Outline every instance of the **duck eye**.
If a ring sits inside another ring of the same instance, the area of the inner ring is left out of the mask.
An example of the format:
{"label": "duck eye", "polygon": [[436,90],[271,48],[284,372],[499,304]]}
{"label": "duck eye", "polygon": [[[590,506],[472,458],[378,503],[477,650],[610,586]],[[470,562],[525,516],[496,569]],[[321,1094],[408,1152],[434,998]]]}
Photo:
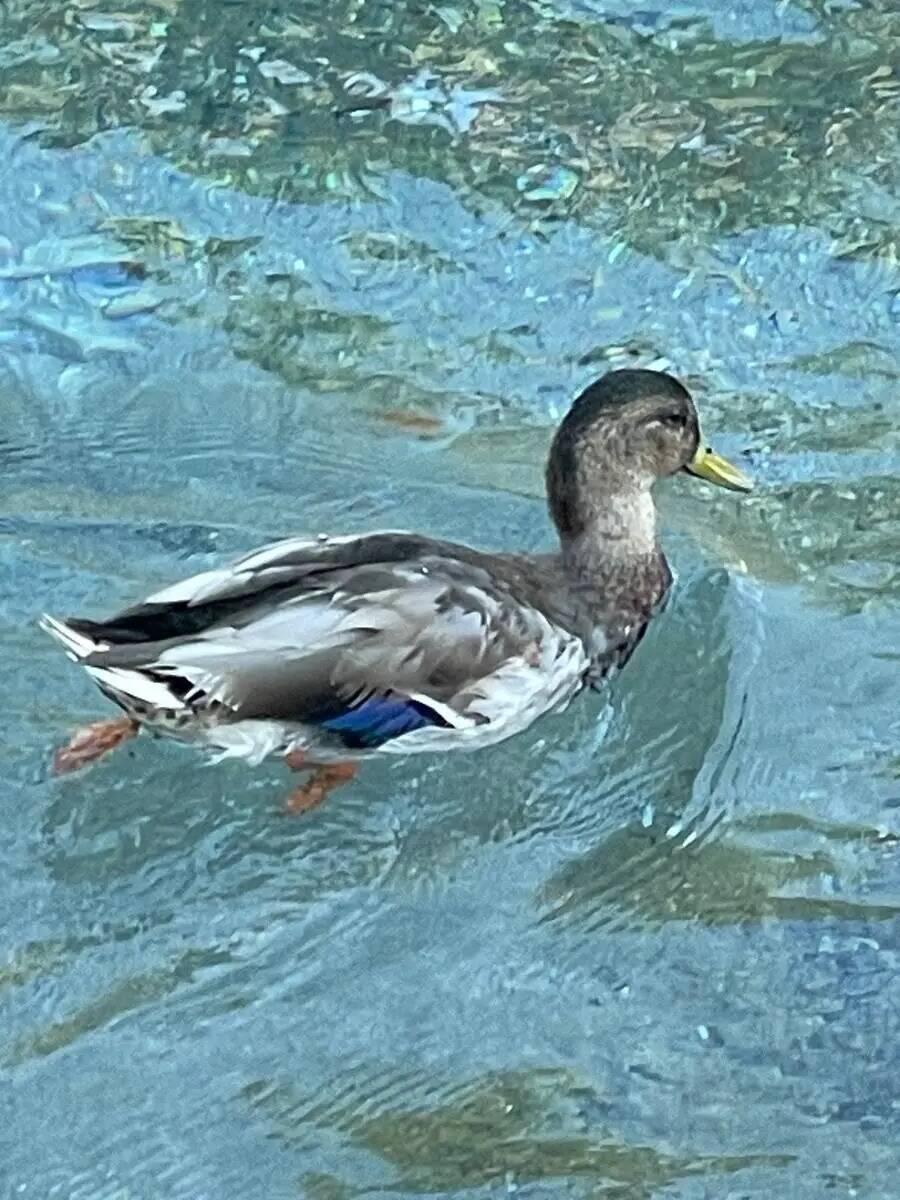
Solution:
{"label": "duck eye", "polygon": [[678,412],[660,413],[651,419],[650,424],[658,424],[666,428],[677,430],[682,430],[686,427],[687,421],[685,414]]}

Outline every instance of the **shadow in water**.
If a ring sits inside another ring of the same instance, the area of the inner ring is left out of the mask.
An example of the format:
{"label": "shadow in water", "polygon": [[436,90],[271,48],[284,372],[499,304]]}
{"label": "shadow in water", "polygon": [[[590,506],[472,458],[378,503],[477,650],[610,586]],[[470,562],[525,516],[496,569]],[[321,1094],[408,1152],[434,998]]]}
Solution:
{"label": "shadow in water", "polygon": [[[465,1083],[441,1086],[417,1073],[368,1068],[351,1073],[323,1092],[309,1096],[294,1084],[259,1079],[242,1089],[243,1099],[270,1123],[272,1135],[290,1149],[308,1149],[322,1141],[320,1132],[335,1133],[358,1149],[370,1152],[392,1171],[383,1188],[413,1194],[429,1194],[501,1184],[522,1184],[563,1179],[577,1186],[579,1194],[635,1200],[648,1200],[662,1189],[693,1176],[730,1175],[752,1167],[779,1168],[793,1161],[789,1155],[679,1155],[632,1143],[608,1129],[591,1129],[605,1102],[592,1085],[570,1071],[551,1067],[491,1072]],[[310,1180],[333,1196],[349,1185],[338,1176],[318,1174]],[[350,1187],[348,1194],[363,1190]]]}
{"label": "shadow in water", "polygon": [[900,913],[900,906],[839,896],[798,894],[805,889],[824,891],[840,869],[836,860],[822,851],[801,856],[763,851],[732,839],[688,842],[684,834],[633,826],[613,834],[601,845],[562,867],[541,890],[542,924],[560,924],[585,932],[674,921],[696,921],[710,926],[756,922],[769,918],[812,921],[828,918],[891,921]]}

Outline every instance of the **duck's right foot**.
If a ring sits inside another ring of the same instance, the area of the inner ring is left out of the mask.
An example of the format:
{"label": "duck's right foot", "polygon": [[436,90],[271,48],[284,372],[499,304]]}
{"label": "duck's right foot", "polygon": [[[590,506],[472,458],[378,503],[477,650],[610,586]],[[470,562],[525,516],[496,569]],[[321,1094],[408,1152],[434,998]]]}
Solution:
{"label": "duck's right foot", "polygon": [[358,764],[351,761],[318,766],[308,782],[291,793],[285,804],[286,811],[291,814],[300,814],[319,807],[333,790],[354,778],[359,769]]}

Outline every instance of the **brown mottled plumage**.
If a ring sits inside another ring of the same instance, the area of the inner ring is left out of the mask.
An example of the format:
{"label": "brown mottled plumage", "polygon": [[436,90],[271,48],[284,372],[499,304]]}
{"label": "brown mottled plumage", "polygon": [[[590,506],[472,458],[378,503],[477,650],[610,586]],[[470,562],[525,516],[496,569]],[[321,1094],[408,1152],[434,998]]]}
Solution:
{"label": "brown mottled plumage", "polygon": [[[547,470],[548,500],[561,545],[553,555],[533,556],[482,552],[463,545],[405,532],[382,532],[346,538],[292,539],[261,549],[228,567],[187,579],[106,621],[44,619],[44,627],[60,640],[106,694],[124,709],[129,721],[256,761],[275,751],[293,765],[328,764],[293,801],[296,809],[309,806],[352,772],[335,768],[336,762],[378,751],[404,752],[484,745],[512,735],[627,660],[671,584],[671,574],[658,540],[651,488],[656,480],[684,469],[737,491],[751,486],[741,473],[703,447],[691,396],[674,378],[653,371],[618,371],[594,383],[575,402],[555,435]],[[121,720],[106,738],[97,735],[97,754],[129,734]],[[90,747],[82,734],[70,756],[77,766],[90,758]]]}

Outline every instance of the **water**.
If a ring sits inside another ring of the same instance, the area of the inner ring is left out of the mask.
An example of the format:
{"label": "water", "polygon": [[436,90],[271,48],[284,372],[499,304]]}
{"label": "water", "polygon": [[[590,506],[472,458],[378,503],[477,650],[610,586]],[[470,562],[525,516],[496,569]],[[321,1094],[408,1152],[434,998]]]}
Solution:
{"label": "water", "polygon": [[[900,854],[897,730],[898,368],[897,121],[900,20],[890,3],[668,4],[663,11],[617,3],[330,4],[72,3],[64,8],[23,0],[5,5],[0,45],[0,397],[2,638],[6,665],[0,956],[1,1195],[116,1200],[513,1194],[618,1199],[897,1196]],[[410,525],[490,547],[547,544],[540,474],[550,429],[576,389],[611,364],[667,366],[691,383],[717,445],[755,470],[759,491],[744,501],[680,480],[659,496],[679,591],[616,684],[511,743],[471,757],[377,763],[306,820],[283,818],[284,770],[207,767],[178,746],[143,740],[83,777],[50,778],[50,750],[104,704],[34,627],[39,610],[102,613],[160,584],[284,533]]]}

